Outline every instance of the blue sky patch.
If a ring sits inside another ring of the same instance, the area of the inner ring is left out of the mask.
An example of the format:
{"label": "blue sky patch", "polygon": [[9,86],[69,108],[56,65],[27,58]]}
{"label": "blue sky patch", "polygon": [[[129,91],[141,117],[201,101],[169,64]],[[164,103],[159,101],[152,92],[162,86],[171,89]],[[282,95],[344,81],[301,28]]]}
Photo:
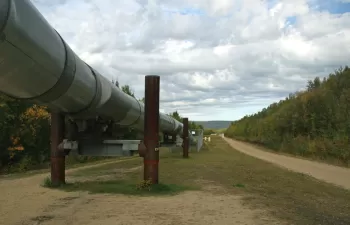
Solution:
{"label": "blue sky patch", "polygon": [[186,7],[179,10],[179,12],[180,14],[185,15],[205,15],[205,12],[201,9],[190,7]]}
{"label": "blue sky patch", "polygon": [[190,15],[206,16],[204,15],[206,15],[205,11],[201,9],[192,7],[186,7],[178,9],[170,8],[162,8],[162,10],[164,13],[173,14]]}
{"label": "blue sky patch", "polygon": [[288,25],[294,25],[296,23],[297,17],[295,16],[289,16],[291,17],[287,17],[286,21]]}
{"label": "blue sky patch", "polygon": [[328,12],[332,14],[341,14],[345,13],[350,12],[350,3],[341,2],[341,0],[315,0],[310,3],[311,8],[317,11],[324,11]]}
{"label": "blue sky patch", "polygon": [[268,0],[267,2],[267,6],[269,10],[271,9],[279,3],[279,0]]}

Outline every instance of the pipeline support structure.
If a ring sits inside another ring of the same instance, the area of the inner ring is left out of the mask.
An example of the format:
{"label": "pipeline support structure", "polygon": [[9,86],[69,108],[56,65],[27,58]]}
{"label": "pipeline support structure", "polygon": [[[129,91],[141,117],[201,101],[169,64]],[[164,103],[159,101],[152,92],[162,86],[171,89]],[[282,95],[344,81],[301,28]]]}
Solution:
{"label": "pipeline support structure", "polygon": [[160,80],[160,76],[152,76],[150,75],[145,77],[145,113],[144,132],[144,143],[146,147],[146,153],[144,156],[144,180],[151,180],[152,184],[158,184],[158,177],[159,155],[159,102]]}
{"label": "pipeline support structure", "polygon": [[60,146],[64,138],[64,125],[65,127],[64,120],[64,115],[58,112],[51,112],[51,127],[50,136],[51,160],[51,164],[50,162],[51,170],[51,181],[54,186],[57,186],[65,183],[65,155],[64,151]]}
{"label": "pipeline support structure", "polygon": [[[149,148],[156,149],[158,144],[158,131],[174,137],[184,135],[184,125],[169,116],[159,112],[159,77],[154,76],[146,77],[146,85],[154,86],[144,94],[151,93],[151,97],[146,97],[146,110],[143,103],[125,93],[97,71],[78,57],[62,37],[47,21],[35,7],[30,0],[0,0],[0,60],[0,92],[10,97],[17,99],[25,100],[48,107],[51,113],[51,178],[56,183],[64,183],[64,157],[72,150],[82,155],[101,156],[115,156],[117,151],[122,155],[128,155],[130,148],[139,150],[139,154],[149,160],[158,160],[159,156],[156,152],[150,153]],[[144,141],[134,140],[116,140],[115,134],[120,126],[132,128],[144,134]],[[155,172],[147,172],[147,177],[152,176],[153,181],[157,183]],[[147,167],[147,171],[155,171],[154,167]],[[157,131],[157,140],[154,136]],[[185,135],[189,135],[187,129]],[[152,96],[158,98],[153,100]]]}
{"label": "pipeline support structure", "polygon": [[189,156],[189,131],[188,127],[189,123],[188,122],[188,118],[183,118],[183,126],[184,124],[183,131],[184,129],[183,136],[183,158],[188,158]]}

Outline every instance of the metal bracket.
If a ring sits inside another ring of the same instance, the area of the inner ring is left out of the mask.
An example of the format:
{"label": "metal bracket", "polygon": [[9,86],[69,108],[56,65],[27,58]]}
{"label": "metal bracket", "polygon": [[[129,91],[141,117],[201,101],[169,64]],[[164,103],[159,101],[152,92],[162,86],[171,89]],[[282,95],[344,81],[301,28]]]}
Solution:
{"label": "metal bracket", "polygon": [[78,149],[76,153],[80,155],[93,156],[131,156],[138,153],[139,149],[140,140],[98,140],[100,141],[92,140],[80,140],[78,144],[70,143],[71,144],[66,143],[66,147],[71,147],[74,149]]}
{"label": "metal bracket", "polygon": [[59,145],[59,148],[65,150],[78,150],[78,142],[76,141],[69,141],[68,139],[64,139]]}

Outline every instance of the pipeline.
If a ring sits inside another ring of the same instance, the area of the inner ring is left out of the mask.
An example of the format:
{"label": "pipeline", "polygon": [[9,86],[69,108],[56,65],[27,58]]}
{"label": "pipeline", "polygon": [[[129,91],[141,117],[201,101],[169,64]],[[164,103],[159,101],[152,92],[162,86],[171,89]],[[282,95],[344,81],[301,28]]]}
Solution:
{"label": "pipeline", "polygon": [[[43,16],[29,0],[0,0],[0,92],[8,96],[18,99],[28,100],[37,104],[45,105],[51,110],[63,112],[73,118],[82,119],[93,119],[97,117],[107,120],[111,120],[120,125],[132,127],[140,131],[144,131],[144,105],[134,98],[126,94],[98,72],[78,57],[55,29],[53,29]],[[160,113],[160,132],[182,135],[183,124],[167,115]]]}

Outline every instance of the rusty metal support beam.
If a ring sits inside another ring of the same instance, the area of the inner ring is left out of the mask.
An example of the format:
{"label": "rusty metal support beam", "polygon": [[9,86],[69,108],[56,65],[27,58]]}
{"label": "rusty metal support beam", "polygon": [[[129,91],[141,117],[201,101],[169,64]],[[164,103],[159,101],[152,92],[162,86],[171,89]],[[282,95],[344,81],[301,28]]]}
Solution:
{"label": "rusty metal support beam", "polygon": [[60,113],[56,112],[52,112],[51,115],[51,135],[50,133],[51,144],[50,149],[51,147],[51,179],[52,185],[60,185],[65,183],[65,154],[63,150],[59,148],[59,144],[63,141],[64,135],[64,128],[65,122],[64,115]]}
{"label": "rusty metal support beam", "polygon": [[189,156],[189,138],[188,133],[189,135],[188,124],[189,126],[188,122],[188,118],[183,118],[183,158],[188,158]]}
{"label": "rusty metal support beam", "polygon": [[160,81],[160,76],[148,75],[145,78],[145,103],[144,126],[144,143],[146,147],[146,153],[144,156],[144,180],[151,180],[152,184],[157,184],[158,182],[159,153],[159,103]]}

